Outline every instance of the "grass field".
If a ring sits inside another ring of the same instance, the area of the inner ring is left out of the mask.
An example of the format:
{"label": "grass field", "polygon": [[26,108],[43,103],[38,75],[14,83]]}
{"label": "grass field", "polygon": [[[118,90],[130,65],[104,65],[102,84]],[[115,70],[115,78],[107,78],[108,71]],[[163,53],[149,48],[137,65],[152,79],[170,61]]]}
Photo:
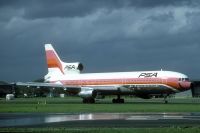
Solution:
{"label": "grass field", "polygon": [[6,101],[3,99],[0,100],[0,111],[1,113],[6,112],[4,113],[25,112],[31,112],[29,113],[36,112],[45,112],[50,113],[54,112],[59,113],[74,113],[101,112],[153,112],[200,112],[200,99],[186,98],[174,99],[170,99],[168,104],[164,104],[162,100],[163,99],[155,99],[147,100],[130,98],[126,99],[126,103],[124,104],[113,104],[111,103],[111,99],[108,98],[100,101],[98,101],[94,104],[84,104],[82,103],[80,98],[68,97],[70,98],[21,98],[9,101]]}
{"label": "grass field", "polygon": [[[67,113],[77,113],[100,112],[157,112],[200,112],[200,99],[189,98],[185,98],[169,99],[169,104],[164,104],[162,99],[153,99],[147,100],[135,98],[125,98],[126,103],[122,104],[112,104],[111,101],[112,98],[107,98],[103,100],[98,101],[94,104],[82,104],[81,98],[75,97],[68,97],[66,98],[19,98],[9,101],[4,100],[6,99],[0,99],[0,113],[14,113],[18,112],[33,113],[37,113],[41,112],[46,113],[58,113],[62,112]],[[190,132],[195,133],[200,133],[200,127],[195,127],[187,126],[183,127],[177,126],[172,127],[160,128],[77,128],[54,128],[48,127],[50,128],[0,128],[0,132],[36,132],[49,133],[53,132],[58,133],[64,132],[71,133],[113,133],[113,132],[118,133],[161,133],[159,132],[166,133],[186,133]]]}
{"label": "grass field", "polygon": [[168,128],[78,128],[74,129],[70,128],[6,128],[0,129],[0,132],[22,132],[26,133],[29,132],[33,132],[52,133],[61,133],[65,132],[70,133],[181,133],[198,133],[200,132],[200,128],[198,127],[172,127]]}

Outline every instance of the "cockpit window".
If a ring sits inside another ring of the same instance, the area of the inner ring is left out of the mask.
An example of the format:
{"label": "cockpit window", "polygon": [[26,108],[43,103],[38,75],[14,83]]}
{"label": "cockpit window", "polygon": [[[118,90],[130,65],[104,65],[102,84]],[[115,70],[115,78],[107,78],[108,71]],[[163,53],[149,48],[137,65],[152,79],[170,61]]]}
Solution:
{"label": "cockpit window", "polygon": [[189,78],[179,78],[179,81],[189,81]]}
{"label": "cockpit window", "polygon": [[185,78],[185,81],[189,81],[189,78]]}

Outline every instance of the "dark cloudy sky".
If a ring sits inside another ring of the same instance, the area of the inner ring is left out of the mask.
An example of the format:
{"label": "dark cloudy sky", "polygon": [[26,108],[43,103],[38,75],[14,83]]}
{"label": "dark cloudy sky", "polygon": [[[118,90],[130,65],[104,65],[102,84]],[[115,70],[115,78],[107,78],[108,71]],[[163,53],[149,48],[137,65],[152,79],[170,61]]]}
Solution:
{"label": "dark cloudy sky", "polygon": [[181,72],[186,74],[193,79],[200,79],[200,0],[0,0],[0,80],[11,82],[14,81],[31,81],[44,76],[47,72],[44,48],[44,43],[52,43],[56,49],[63,61],[73,62],[74,61],[79,61],[83,63],[85,67],[84,72],[97,72],[120,71],[155,70],[161,69]]}

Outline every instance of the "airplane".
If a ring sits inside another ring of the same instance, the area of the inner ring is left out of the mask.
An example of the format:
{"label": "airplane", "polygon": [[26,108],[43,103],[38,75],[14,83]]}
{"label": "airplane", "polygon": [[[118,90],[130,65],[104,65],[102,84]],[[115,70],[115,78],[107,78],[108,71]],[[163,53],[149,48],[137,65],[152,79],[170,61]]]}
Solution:
{"label": "airplane", "polygon": [[42,87],[46,86],[47,87],[62,87],[70,94],[78,95],[83,99],[83,103],[95,103],[95,99],[101,96],[103,97],[109,95],[115,95],[118,97],[111,100],[114,103],[124,103],[124,99],[121,98],[121,96],[126,95],[133,95],[140,98],[149,99],[156,96],[160,96],[164,97],[165,103],[168,103],[167,98],[169,95],[184,91],[189,90],[191,86],[191,83],[188,77],[184,74],[178,72],[170,71],[162,71],[164,70],[156,71],[146,71],[124,72],[120,72],[98,73],[81,73],[84,67],[81,62],[66,63],[61,60],[51,44],[45,44],[46,57],[48,69],[48,73],[44,77],[44,83],[27,82],[27,83],[18,82],[16,85],[22,85]]}

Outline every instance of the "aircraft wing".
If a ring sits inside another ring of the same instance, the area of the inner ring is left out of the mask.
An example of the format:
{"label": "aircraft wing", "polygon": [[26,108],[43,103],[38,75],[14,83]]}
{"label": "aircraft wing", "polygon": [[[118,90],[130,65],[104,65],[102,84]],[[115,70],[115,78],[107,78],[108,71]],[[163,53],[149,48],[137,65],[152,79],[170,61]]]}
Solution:
{"label": "aircraft wing", "polygon": [[79,86],[68,86],[60,84],[52,83],[48,83],[34,82],[17,82],[13,85],[19,86],[34,87],[40,88],[43,87],[58,88],[64,88],[64,90],[69,91],[74,90],[72,91],[77,91],[81,89],[81,87]]}

